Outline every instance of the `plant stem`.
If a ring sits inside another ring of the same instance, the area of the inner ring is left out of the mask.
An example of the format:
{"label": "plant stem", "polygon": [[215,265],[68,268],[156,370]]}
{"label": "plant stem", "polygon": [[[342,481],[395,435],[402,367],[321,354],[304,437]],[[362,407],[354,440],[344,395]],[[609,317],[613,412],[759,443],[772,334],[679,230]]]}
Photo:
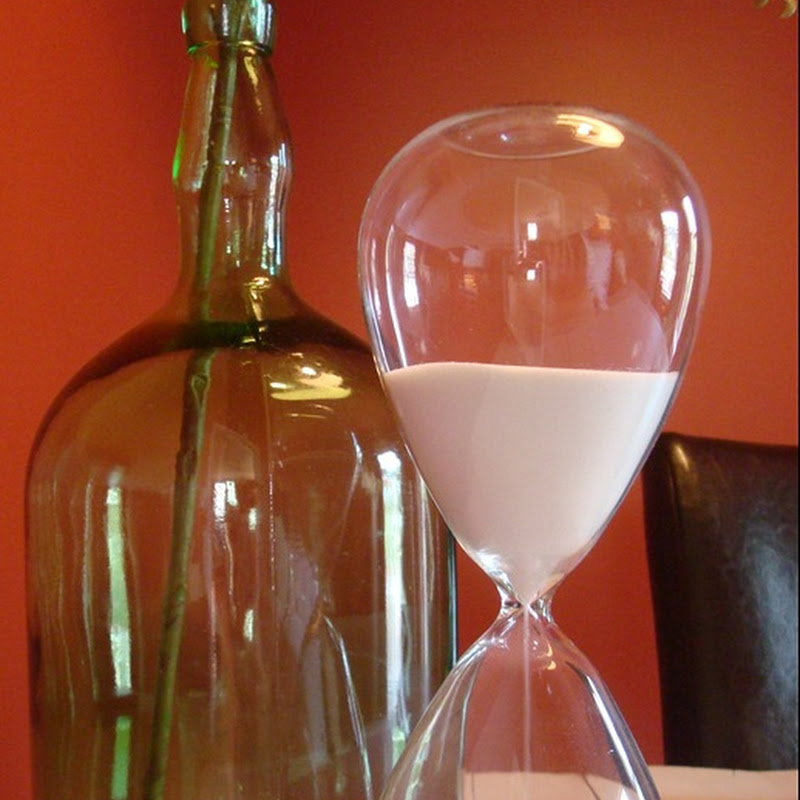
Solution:
{"label": "plant stem", "polygon": [[[194,351],[188,359],[185,372],[180,441],[175,470],[170,560],[164,603],[153,722],[143,796],[144,800],[163,800],[166,781],[178,662],[184,622],[187,587],[187,577],[197,502],[199,466],[203,450],[205,422],[214,350]],[[220,43],[218,68],[212,103],[206,166],[201,187],[196,262],[191,311],[195,320],[207,320],[210,312],[210,280],[215,258],[216,243],[225,174],[225,162],[231,130],[233,101],[236,87],[238,48],[235,43]],[[243,17],[243,3],[230,0],[234,42],[238,37]]]}
{"label": "plant stem", "polygon": [[145,778],[144,800],[161,800],[164,796],[174,700],[174,693],[185,609],[188,565],[196,505],[198,467],[203,445],[205,416],[213,350],[192,353],[187,364],[185,376],[180,448],[177,458],[174,491],[174,508],[168,581],[164,605],[153,722],[148,767]]}

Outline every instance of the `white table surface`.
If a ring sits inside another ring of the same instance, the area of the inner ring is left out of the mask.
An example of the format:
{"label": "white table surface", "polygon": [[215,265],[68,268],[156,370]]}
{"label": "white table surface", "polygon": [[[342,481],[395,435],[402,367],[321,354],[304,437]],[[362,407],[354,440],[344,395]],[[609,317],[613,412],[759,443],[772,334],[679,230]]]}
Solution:
{"label": "white table surface", "polygon": [[663,800],[798,800],[798,771],[759,772],[736,770],[656,766],[650,769]]}
{"label": "white table surface", "polygon": [[[650,768],[662,800],[798,800],[798,771],[757,772],[699,768],[657,766]],[[596,777],[570,774],[516,773],[465,773],[461,800],[634,800],[634,795],[617,784]]]}

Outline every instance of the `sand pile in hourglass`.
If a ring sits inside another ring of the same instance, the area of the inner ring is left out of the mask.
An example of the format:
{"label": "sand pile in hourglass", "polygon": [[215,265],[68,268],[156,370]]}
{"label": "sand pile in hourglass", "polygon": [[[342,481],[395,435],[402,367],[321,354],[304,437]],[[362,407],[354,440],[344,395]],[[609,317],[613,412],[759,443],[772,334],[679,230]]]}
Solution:
{"label": "sand pile in hourglass", "polygon": [[465,363],[432,363],[407,367],[390,372],[383,378],[423,475],[435,489],[436,499],[463,547],[522,603],[528,604],[558,581],[599,532],[639,464],[664,413],[675,386],[678,374],[560,369]]}

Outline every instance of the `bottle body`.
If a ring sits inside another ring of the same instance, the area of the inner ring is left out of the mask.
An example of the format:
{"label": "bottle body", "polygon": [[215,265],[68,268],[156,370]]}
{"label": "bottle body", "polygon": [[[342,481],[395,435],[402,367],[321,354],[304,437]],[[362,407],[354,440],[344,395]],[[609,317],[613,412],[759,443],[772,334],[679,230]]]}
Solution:
{"label": "bottle body", "polygon": [[357,342],[312,314],[284,320],[268,345],[252,345],[244,328],[240,340],[221,345],[210,330],[197,338],[204,348],[169,350],[173,342],[192,335],[162,323],[136,331],[63,397],[45,428],[30,466],[28,539],[36,800],[141,797],[152,732],[163,599],[167,589],[175,459],[179,448],[183,383],[191,354],[207,353],[210,377],[198,470],[198,492],[188,564],[186,609],[177,670],[165,798],[286,798],[376,798],[412,727],[449,668],[452,656],[447,537],[397,436],[368,352]]}

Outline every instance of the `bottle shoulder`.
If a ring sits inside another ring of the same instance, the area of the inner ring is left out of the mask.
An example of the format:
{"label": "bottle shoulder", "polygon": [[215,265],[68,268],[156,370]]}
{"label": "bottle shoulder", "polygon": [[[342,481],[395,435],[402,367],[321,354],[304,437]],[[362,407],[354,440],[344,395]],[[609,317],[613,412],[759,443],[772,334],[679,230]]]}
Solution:
{"label": "bottle shoulder", "polygon": [[256,392],[264,402],[294,408],[315,406],[314,413],[335,421],[338,427],[367,432],[380,438],[396,436],[370,351],[361,339],[313,311],[261,323],[191,322],[158,315],[127,332],[85,365],[56,397],[42,423],[34,443],[34,452],[53,425],[65,430],[86,426],[86,419],[107,415],[110,425],[144,425],[156,404],[172,405],[179,411],[190,353],[206,350],[212,353],[214,391],[231,396]]}
{"label": "bottle shoulder", "polygon": [[194,321],[157,314],[123,334],[86,363],[67,384],[61,394],[69,395],[85,383],[102,378],[133,364],[175,353],[204,350],[239,351],[242,355],[257,354],[267,357],[290,353],[311,357],[322,352],[331,360],[350,365],[354,368],[367,366],[374,371],[371,352],[364,341],[332,321],[312,311],[304,311],[284,318],[262,321]]}

